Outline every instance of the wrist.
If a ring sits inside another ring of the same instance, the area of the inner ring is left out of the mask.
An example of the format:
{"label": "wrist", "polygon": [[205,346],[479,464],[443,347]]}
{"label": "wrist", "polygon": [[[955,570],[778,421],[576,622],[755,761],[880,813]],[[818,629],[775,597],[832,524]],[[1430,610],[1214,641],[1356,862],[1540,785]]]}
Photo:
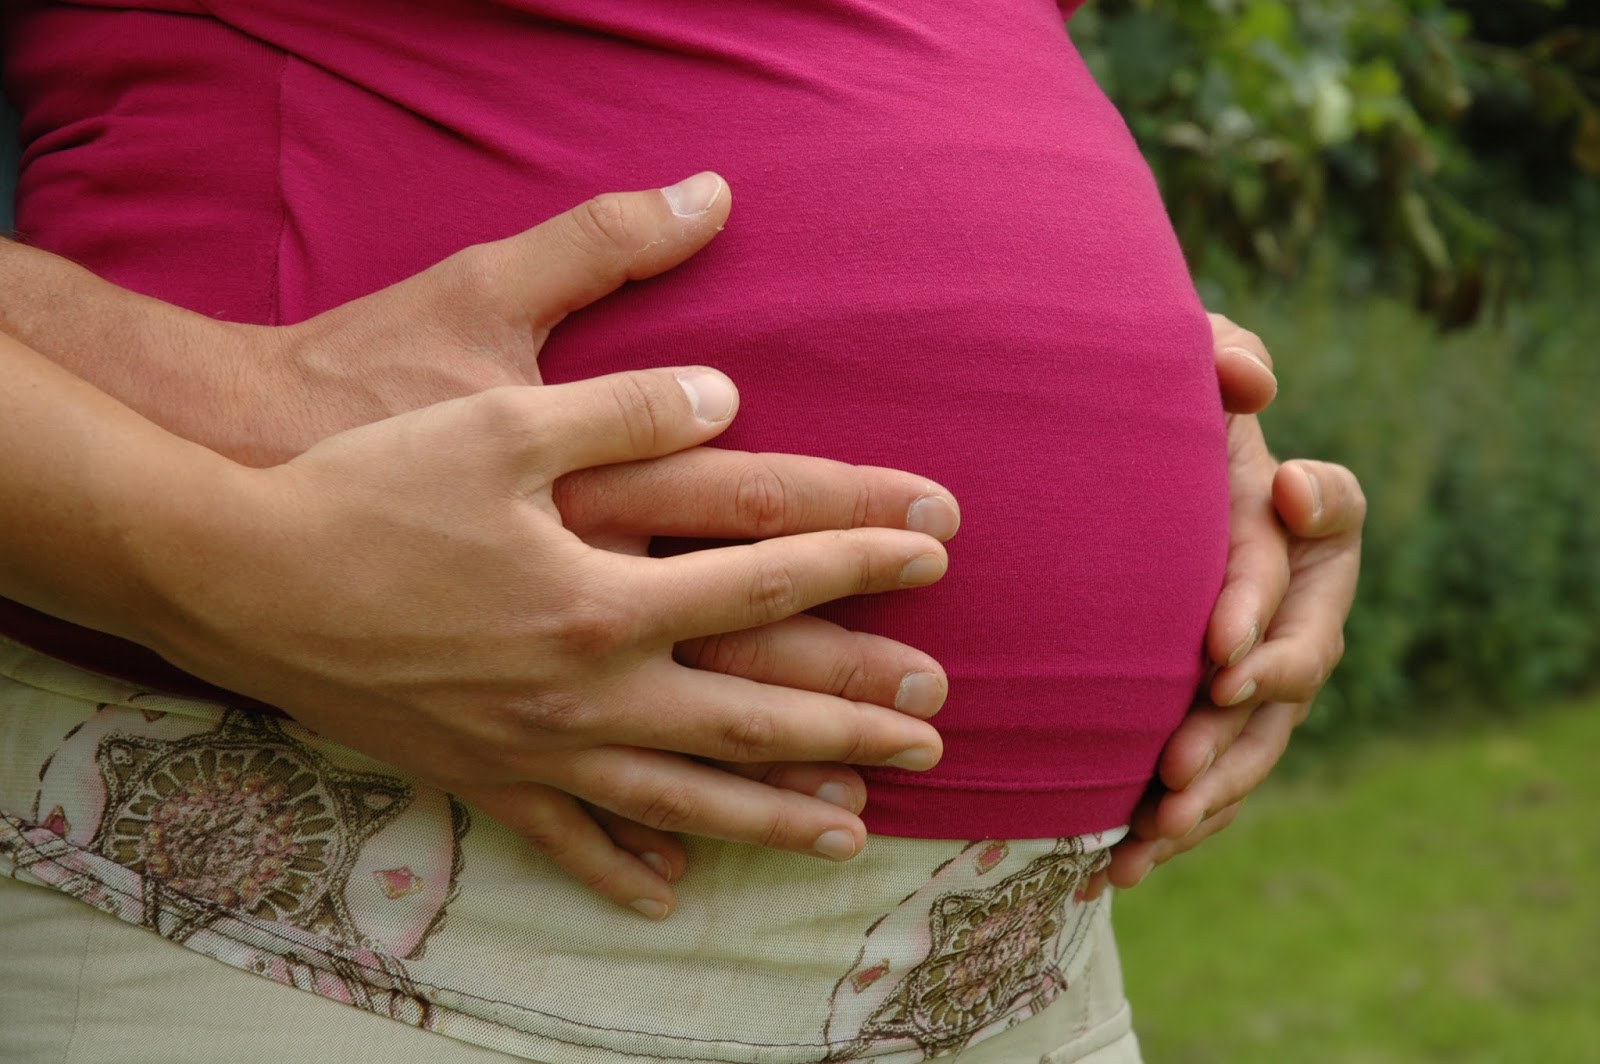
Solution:
{"label": "wrist", "polygon": [[0,465],[0,497],[9,518],[0,524],[0,594],[78,624],[146,643],[161,610],[161,559],[182,557],[192,541],[195,520],[215,482],[233,465],[210,451],[169,434],[59,366],[0,334],[0,361],[9,385],[0,395],[0,447],[8,459]]}
{"label": "wrist", "polygon": [[281,509],[267,504],[262,487],[270,471],[251,468],[181,440],[185,459],[154,475],[149,486],[128,504],[139,508],[127,543],[126,570],[131,577],[122,599],[131,607],[123,636],[148,647],[182,669],[209,681],[226,684],[217,669],[222,657],[216,648],[228,646],[240,629],[261,619],[242,616],[229,592],[243,580],[264,579],[274,541],[282,539]]}

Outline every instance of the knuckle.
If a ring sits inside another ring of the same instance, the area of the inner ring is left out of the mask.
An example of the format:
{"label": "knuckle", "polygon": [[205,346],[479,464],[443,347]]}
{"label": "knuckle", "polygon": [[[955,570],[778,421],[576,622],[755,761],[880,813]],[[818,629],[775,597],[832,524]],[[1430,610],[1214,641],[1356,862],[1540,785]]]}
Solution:
{"label": "knuckle", "polygon": [[872,522],[872,516],[874,509],[874,493],[871,485],[863,481],[856,485],[850,512],[849,527],[856,528],[868,527]]}
{"label": "knuckle", "polygon": [[549,815],[549,810],[536,802],[527,807],[514,825],[515,832],[537,850],[553,860],[560,861],[571,844],[570,833],[562,829],[559,817]]}
{"label": "knuckle", "polygon": [[740,474],[735,493],[735,514],[740,526],[757,538],[767,538],[786,531],[790,507],[786,487],[782,479],[768,464],[758,460],[749,464]]}
{"label": "knuckle", "polygon": [[771,849],[791,849],[789,840],[793,837],[794,832],[787,818],[780,813],[774,816],[762,829],[758,842],[761,847]]}
{"label": "knuckle", "polygon": [[600,661],[613,657],[635,642],[637,625],[631,610],[620,603],[585,598],[553,613],[546,636],[562,659],[576,663]]}
{"label": "knuckle", "polygon": [[[856,570],[854,576],[854,594],[859,595],[869,594],[885,586],[892,586],[890,567],[883,564],[883,560],[878,553],[878,538],[857,534],[852,538],[856,549]],[[845,533],[838,533],[842,540]]]}
{"label": "knuckle", "polygon": [[1347,646],[1345,634],[1342,629],[1335,632],[1332,638],[1328,654],[1319,677],[1319,681],[1325,681],[1344,656]]}
{"label": "knuckle", "polygon": [[576,691],[552,690],[530,697],[512,700],[505,704],[500,714],[516,734],[541,738],[566,737],[586,732],[592,724],[596,711],[592,702]]}
{"label": "knuckle", "polygon": [[441,301],[443,305],[454,310],[479,303],[498,289],[508,275],[505,250],[501,242],[472,245],[452,255],[442,263],[439,276]]}
{"label": "knuckle", "polygon": [[751,613],[758,617],[773,620],[783,619],[801,611],[803,604],[799,582],[787,565],[779,562],[770,562],[759,567],[750,584],[748,591],[748,602]]}
{"label": "knuckle", "polygon": [[765,660],[762,641],[755,633],[742,632],[708,636],[695,641],[683,654],[686,663],[703,670],[754,679],[762,673]]}
{"label": "knuckle", "polygon": [[875,733],[864,710],[848,723],[846,733],[841,737],[839,754],[834,760],[844,764],[868,764],[882,760],[885,755],[882,751],[893,748]]}
{"label": "knuckle", "polygon": [[859,655],[853,655],[834,664],[832,673],[824,692],[848,699],[858,698],[871,689],[872,673],[863,657]]}
{"label": "knuckle", "polygon": [[779,738],[778,729],[769,715],[757,710],[749,710],[739,715],[724,727],[721,739],[721,759],[742,762],[758,762],[776,760],[775,751]]}
{"label": "knuckle", "polygon": [[471,397],[473,415],[478,426],[492,438],[526,440],[536,438],[540,432],[542,419],[538,415],[538,402],[533,389],[515,386],[503,386],[482,391]]}
{"label": "knuckle", "polygon": [[643,805],[636,819],[641,823],[668,832],[687,831],[696,824],[699,814],[699,801],[694,793],[681,784],[668,784],[663,786],[650,795]]}
{"label": "knuckle", "polygon": [[631,216],[625,197],[615,193],[606,193],[588,200],[573,210],[571,215],[580,245],[586,250],[612,254],[633,252],[636,242],[631,229]]}
{"label": "knuckle", "polygon": [[628,435],[630,446],[635,454],[654,454],[659,452],[664,427],[672,415],[660,394],[647,385],[644,379],[634,374],[625,374],[617,377],[611,393],[620,419]]}

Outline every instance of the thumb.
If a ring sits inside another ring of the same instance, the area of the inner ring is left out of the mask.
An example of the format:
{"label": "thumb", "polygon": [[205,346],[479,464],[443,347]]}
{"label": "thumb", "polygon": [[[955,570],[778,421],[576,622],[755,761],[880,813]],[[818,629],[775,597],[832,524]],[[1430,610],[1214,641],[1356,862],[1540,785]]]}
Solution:
{"label": "thumb", "polygon": [[669,270],[699,251],[720,231],[731,209],[731,194],[726,183],[716,173],[702,172],[664,189],[599,195],[517,236],[482,247],[493,259],[501,282],[494,287],[511,304],[503,308],[508,315],[526,315],[534,329],[550,329],[569,313],[602,298],[630,280],[641,280]]}

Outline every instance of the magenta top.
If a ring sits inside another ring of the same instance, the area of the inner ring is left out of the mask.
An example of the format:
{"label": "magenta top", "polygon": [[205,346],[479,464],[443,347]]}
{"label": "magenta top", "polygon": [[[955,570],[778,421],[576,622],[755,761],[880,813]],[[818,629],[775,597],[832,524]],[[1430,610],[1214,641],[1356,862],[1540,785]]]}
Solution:
{"label": "magenta top", "polygon": [[[928,774],[869,770],[871,830],[921,837],[1036,837],[1085,833],[1125,823],[1200,679],[1203,634],[1228,547],[1224,433],[1207,324],[1151,177],[1119,116],[1095,85],[1049,0],[675,0],[476,0],[419,2],[275,0],[79,3],[24,9],[8,33],[5,73],[25,144],[17,217],[20,235],[129,287],[227,320],[292,323],[401,279],[466,245],[515,233],[600,191],[659,186],[700,169],[718,169],[736,192],[731,225],[707,250],[666,277],[630,286],[558,328],[541,361],[550,383],[650,365],[715,364],[739,382],[743,412],[721,444],[912,469],[943,482],[962,500],[964,521],[947,578],[934,588],[843,602],[820,612],[841,623],[901,639],[935,654],[951,675],[943,763]],[[107,640],[17,610],[9,630],[54,654],[170,688],[195,685]]]}

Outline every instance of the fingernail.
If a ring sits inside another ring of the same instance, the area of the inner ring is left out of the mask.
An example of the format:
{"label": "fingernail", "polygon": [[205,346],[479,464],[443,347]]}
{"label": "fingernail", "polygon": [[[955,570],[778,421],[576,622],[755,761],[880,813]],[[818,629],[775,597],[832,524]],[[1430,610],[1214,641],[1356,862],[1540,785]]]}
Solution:
{"label": "fingernail", "polygon": [[831,781],[821,785],[815,793],[815,797],[832,805],[854,812],[854,797],[850,789],[837,781]]}
{"label": "fingernail", "polygon": [[651,920],[662,920],[668,915],[669,909],[667,905],[654,899],[638,899],[631,903],[631,907]]}
{"label": "fingernail", "polygon": [[710,369],[694,369],[678,375],[677,379],[689,400],[694,414],[702,420],[712,423],[726,421],[732,416],[737,400],[737,389],[725,375]]}
{"label": "fingernail", "polygon": [[907,587],[922,586],[933,583],[943,575],[946,569],[946,564],[943,558],[937,555],[928,554],[917,557],[907,564],[900,573],[900,585]]}
{"label": "fingernail", "polygon": [[1270,364],[1257,352],[1241,346],[1228,346],[1224,352],[1242,355],[1259,365],[1275,378],[1275,372]]}
{"label": "fingernail", "polygon": [[824,857],[839,861],[847,860],[854,857],[857,851],[854,837],[847,831],[836,829],[825,832],[819,836],[814,844],[814,851]]}
{"label": "fingernail", "polygon": [[946,700],[948,688],[945,679],[937,674],[926,672],[914,672],[904,676],[898,688],[894,703],[896,710],[922,718],[931,717],[937,713]]}
{"label": "fingernail", "polygon": [[652,852],[647,852],[639,855],[640,860],[649,867],[664,880],[671,880],[671,868],[667,861],[659,854]]}
{"label": "fingernail", "polygon": [[958,529],[960,521],[959,512],[947,499],[939,496],[924,496],[914,501],[908,509],[906,524],[908,530],[924,533],[942,541],[952,538]]}
{"label": "fingernail", "polygon": [[1312,503],[1311,515],[1314,520],[1322,516],[1323,504],[1322,495],[1319,482],[1315,474],[1306,469],[1306,474],[1309,484]]}
{"label": "fingernail", "polygon": [[1138,886],[1146,879],[1155,866],[1155,861],[1149,861],[1131,886]]}
{"label": "fingernail", "polygon": [[1234,648],[1225,665],[1230,667],[1236,664],[1246,656],[1254,647],[1259,637],[1259,624],[1252,626],[1244,639]]}
{"label": "fingernail", "polygon": [[1245,702],[1251,698],[1255,693],[1257,689],[1256,681],[1252,678],[1246,682],[1226,704],[1226,706],[1235,706]]}
{"label": "fingernail", "polygon": [[1179,840],[1186,838],[1195,832],[1207,818],[1207,814],[1203,809],[1196,817],[1190,827],[1181,833],[1178,837]]}
{"label": "fingernail", "polygon": [[1217,757],[1217,752],[1214,748],[1208,752],[1203,764],[1200,768],[1180,789],[1186,789],[1198,781],[1212,766],[1215,762]]}
{"label": "fingernail", "polygon": [[674,214],[681,217],[691,217],[705,213],[716,201],[722,189],[722,180],[714,173],[708,171],[696,174],[661,190]]}
{"label": "fingernail", "polygon": [[931,748],[918,747],[903,751],[884,763],[888,766],[913,771],[925,771],[932,768],[937,763],[937,756]]}

